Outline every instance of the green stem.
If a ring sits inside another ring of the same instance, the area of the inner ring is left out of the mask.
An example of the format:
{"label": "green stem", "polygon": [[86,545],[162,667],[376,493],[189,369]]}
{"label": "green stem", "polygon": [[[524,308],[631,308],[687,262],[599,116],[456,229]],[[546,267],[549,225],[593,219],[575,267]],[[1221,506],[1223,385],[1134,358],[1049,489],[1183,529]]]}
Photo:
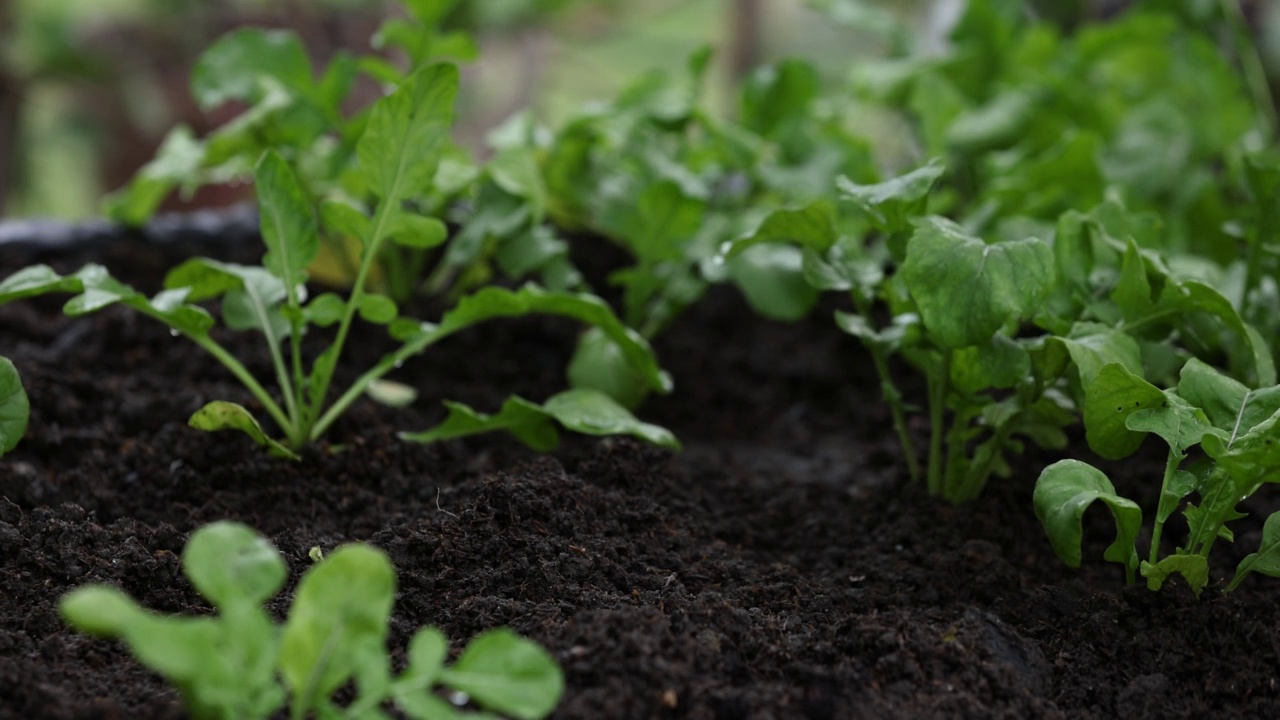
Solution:
{"label": "green stem", "polygon": [[1271,141],[1280,126],[1265,67],[1237,0],[1221,0],[1221,6],[1232,31],[1234,50],[1255,105],[1258,118],[1259,129],[1264,135],[1264,140]]}
{"label": "green stem", "polygon": [[913,483],[921,480],[921,470],[915,450],[906,425],[905,416],[901,393],[893,382],[887,361],[882,352],[868,344],[876,370],[880,380],[882,397],[889,409],[908,469],[910,478]]}
{"label": "green stem", "polygon": [[[352,287],[350,296],[332,348],[334,362],[326,369],[321,370],[322,375],[317,380],[315,393],[311,400],[311,417],[319,415],[329,390],[334,370],[337,366],[367,281],[369,273],[378,255],[387,230],[387,221],[391,214],[390,205],[385,198],[379,205],[357,277]],[[313,427],[311,435],[313,439],[319,436]]]}
{"label": "green stem", "polygon": [[312,428],[311,440],[318,440],[345,410],[363,394],[369,385],[394,369],[409,358],[422,352],[426,348],[449,334],[433,330],[414,340],[407,343],[395,352],[385,357],[376,365],[360,376],[337,401],[335,401]]}
{"label": "green stem", "polygon": [[282,408],[272,399],[270,395],[239,361],[214,340],[206,335],[197,336],[183,333],[220,362],[230,371],[263,406],[284,433],[292,439],[292,425]]}
{"label": "green stem", "polygon": [[[1162,499],[1181,461],[1185,456],[1178,453],[1171,449],[1167,459],[1161,487],[1161,497]],[[1163,526],[1165,522],[1157,515],[1154,523],[1148,562],[1154,565],[1158,560],[1160,543],[1162,538]]]}
{"label": "green stem", "polygon": [[952,351],[945,348],[942,352],[942,359],[934,375],[929,381],[929,394],[931,431],[927,473],[928,477],[928,490],[931,495],[940,495],[943,491],[942,458],[943,432],[943,424],[946,400],[949,390],[949,376],[952,357]]}
{"label": "green stem", "polygon": [[949,500],[957,504],[972,501],[980,495],[994,468],[996,459],[1000,456],[1000,451],[1007,442],[1012,434],[1018,415],[1015,415],[997,427],[993,437],[984,444],[974,465],[970,467],[962,482],[949,493]]}

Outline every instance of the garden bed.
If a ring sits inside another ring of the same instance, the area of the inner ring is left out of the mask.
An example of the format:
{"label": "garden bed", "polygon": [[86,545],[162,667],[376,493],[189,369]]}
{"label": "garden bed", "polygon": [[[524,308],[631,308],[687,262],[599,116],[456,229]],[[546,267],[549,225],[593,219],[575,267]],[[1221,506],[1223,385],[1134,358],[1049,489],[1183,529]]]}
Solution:
{"label": "garden bed", "polygon": [[[0,718],[181,717],[174,693],[118,645],[75,634],[57,617],[57,598],[85,582],[110,582],[156,611],[207,612],[178,567],[187,534],[214,519],[238,519],[265,533],[290,561],[290,590],[309,563],[309,549],[366,540],[388,551],[400,577],[390,641],[399,658],[411,631],[427,623],[442,628],[458,646],[484,629],[505,624],[545,645],[565,671],[567,688],[555,719],[601,718],[1116,717],[1275,717],[1280,710],[1280,581],[1256,576],[1228,597],[1209,589],[1198,602],[1179,581],[1159,593],[1124,588],[1118,568],[1099,560],[1110,534],[1102,516],[1087,516],[1084,571],[1068,571],[1054,555],[1031,509],[1031,485],[1042,467],[1058,457],[1093,458],[1081,438],[1066,452],[1019,459],[1011,479],[994,481],[981,502],[953,509],[908,486],[869,360],[855,339],[831,331],[829,309],[795,325],[762,321],[732,291],[720,289],[695,307],[655,344],[679,391],[645,405],[641,417],[673,429],[686,447],[677,455],[625,440],[572,437],[551,456],[539,456],[498,435],[422,446],[399,442],[395,432],[421,429],[442,418],[441,398],[493,409],[511,392],[539,400],[560,389],[576,327],[559,320],[505,321],[468,330],[406,365],[394,378],[419,388],[422,398],[408,411],[358,403],[319,446],[297,463],[273,460],[238,434],[198,433],[184,421],[211,399],[254,401],[218,364],[162,326],[123,309],[72,320],[59,314],[60,298],[0,307],[0,343],[20,371],[32,402],[31,427],[19,448],[0,463]],[[50,261],[62,272],[94,260],[148,293],[157,290],[161,273],[194,251],[191,243],[152,245],[136,238],[75,249],[4,246],[0,278],[35,261]],[[1149,504],[1158,487],[1162,458],[1143,453],[1124,463],[1105,465],[1121,493]],[[1262,521],[1280,502],[1263,492],[1213,567],[1217,579],[1259,542]],[[218,335],[260,377],[270,376],[270,362],[260,336]],[[387,350],[375,328],[348,347],[363,368]],[[225,259],[256,262],[262,246],[222,243],[201,250]],[[279,617],[287,607],[288,590],[269,607]]]}

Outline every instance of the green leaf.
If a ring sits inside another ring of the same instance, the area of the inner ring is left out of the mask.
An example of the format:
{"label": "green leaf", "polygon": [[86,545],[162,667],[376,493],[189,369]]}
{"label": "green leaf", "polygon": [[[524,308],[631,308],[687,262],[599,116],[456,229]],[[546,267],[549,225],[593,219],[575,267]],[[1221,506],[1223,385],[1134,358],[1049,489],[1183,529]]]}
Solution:
{"label": "green leaf", "polygon": [[198,177],[207,160],[208,152],[205,144],[198,140],[189,126],[181,125],[171,129],[156,152],[156,156],[138,171],[128,185],[107,196],[104,201],[104,213],[113,220],[129,226],[139,226],[149,220],[161,204],[175,188]]}
{"label": "green leaf", "polygon": [[518,317],[535,313],[557,315],[574,318],[598,328],[617,345],[630,366],[642,376],[650,388],[662,393],[669,392],[672,386],[670,377],[659,368],[649,343],[635,331],[623,325],[608,305],[595,296],[581,293],[550,292],[533,285],[526,285],[516,292],[495,286],[486,287],[460,300],[454,308],[445,314],[433,332],[433,341],[488,319],[504,317]]}
{"label": "green leaf", "polygon": [[443,401],[449,413],[445,420],[430,429],[415,433],[400,433],[401,439],[413,442],[426,443],[436,442],[495,431],[508,431],[527,446],[538,452],[549,452],[559,444],[559,436],[551,416],[535,403],[513,396],[505,401],[498,413],[490,415],[476,411],[463,403]]}
{"label": "green leaf", "polygon": [[974,394],[989,388],[1011,388],[1028,376],[1031,370],[1031,359],[1026,349],[1016,341],[1002,334],[996,334],[989,340],[981,344],[964,348],[954,352],[951,367],[951,380],[956,391],[966,394]]}
{"label": "green leaf", "polygon": [[252,105],[260,99],[261,78],[269,76],[289,90],[308,92],[313,84],[311,67],[306,51],[293,32],[249,28],[235,31],[223,37],[201,54],[192,72],[192,94],[203,109],[209,110],[235,99]]}
{"label": "green leaf", "polygon": [[1189,447],[1199,444],[1204,436],[1211,433],[1226,434],[1212,426],[1203,411],[1192,406],[1176,394],[1165,392],[1165,398],[1160,407],[1142,409],[1129,414],[1125,422],[1125,427],[1132,431],[1154,433],[1163,438],[1173,451],[1181,457]]}
{"label": "green leaf", "polygon": [[819,252],[825,252],[833,246],[839,237],[833,225],[833,208],[826,201],[817,201],[800,208],[775,210],[765,217],[754,231],[727,243],[719,250],[725,258],[732,258],[751,247],[766,243],[792,243]]}
{"label": "green leaf", "polygon": [[1067,352],[1072,362],[1076,366],[1081,384],[1086,387],[1090,384],[1104,366],[1117,362],[1132,373],[1142,373],[1141,351],[1137,342],[1130,336],[1104,324],[1076,322],[1067,337],[1054,337],[1049,341],[1060,343]]}
{"label": "green leaf", "polygon": [[453,65],[441,64],[426,67],[414,72],[399,89],[376,103],[371,110],[366,129],[357,146],[357,157],[369,187],[388,207],[397,208],[404,199],[429,191],[448,138],[458,86],[458,71]]}
{"label": "green leaf", "polygon": [[567,379],[572,387],[594,389],[607,395],[626,408],[633,409],[638,407],[648,395],[650,388],[644,377],[633,368],[620,347],[598,328],[592,327],[580,336],[566,373]]}
{"label": "green leaf", "polygon": [[1148,588],[1153,591],[1158,591],[1172,574],[1182,575],[1197,598],[1208,584],[1209,569],[1205,558],[1199,555],[1186,555],[1176,554],[1164,558],[1154,564],[1145,561],[1141,562],[1141,574],[1148,579]]}
{"label": "green leaf", "polygon": [[298,305],[294,288],[307,280],[307,268],[315,259],[319,251],[319,238],[312,206],[295,173],[285,160],[273,150],[263,155],[256,168],[256,186],[261,217],[261,234],[268,251],[263,258],[263,266],[284,283],[291,306]]}
{"label": "green leaf", "polygon": [[312,299],[305,308],[305,313],[309,323],[321,327],[328,327],[340,321],[346,309],[346,301],[340,296],[334,293],[324,293]]}
{"label": "green leaf", "polygon": [[1156,515],[1156,523],[1161,526],[1176,510],[1181,501],[1197,489],[1198,479],[1190,472],[1183,470],[1177,470],[1172,475],[1167,484],[1163,487]]}
{"label": "green leaf", "polygon": [[1088,287],[1095,264],[1094,245],[1095,223],[1089,217],[1075,210],[1070,210],[1059,217],[1054,238],[1053,247],[1056,264],[1062,279],[1078,287]]}
{"label": "green leaf", "polygon": [[625,215],[624,225],[618,228],[619,233],[637,258],[649,262],[674,261],[684,258],[687,243],[701,228],[705,205],[703,201],[687,196],[675,182],[669,180],[656,183],[644,191],[635,202],[634,210]]}
{"label": "green leaf", "polygon": [[6,358],[0,356],[0,457],[14,449],[25,433],[28,424],[29,410],[29,401],[15,366]]}
{"label": "green leaf", "polygon": [[984,105],[961,113],[953,122],[946,132],[946,143],[955,151],[966,154],[978,154],[1010,146],[1022,138],[1029,124],[1033,121],[1038,106],[1037,93],[1021,90],[1014,90],[1001,93]]}
{"label": "green leaf", "polygon": [[330,198],[324,200],[320,207],[321,222],[327,231],[356,239],[363,243],[367,243],[370,237],[372,226],[370,218],[360,209],[344,200]]}
{"label": "green leaf", "polygon": [[35,265],[23,269],[11,275],[0,282],[0,304],[51,293],[74,293],[83,291],[82,274],[97,273],[107,273],[104,267],[96,265],[86,265],[76,275],[62,276],[46,265]]}
{"label": "green leaf", "polygon": [[1167,401],[1165,394],[1117,362],[1104,366],[1093,380],[1086,385],[1083,412],[1087,441],[1091,449],[1106,459],[1120,459],[1133,453],[1140,445],[1145,435],[1129,430],[1126,423],[1130,415],[1142,409],[1161,408]]}
{"label": "green leaf", "polygon": [[429,249],[444,243],[448,238],[448,229],[444,222],[436,218],[404,212],[396,212],[391,217],[389,235],[393,242],[400,246],[417,249]]}
{"label": "green leaf", "polygon": [[1053,253],[1043,241],[1035,239],[989,244],[967,234],[954,223],[939,216],[916,221],[916,231],[908,243],[906,261],[902,270],[908,287],[919,308],[926,329],[937,342],[945,347],[958,348],[985,343],[1005,324],[1018,321],[1034,312],[1054,286]]}
{"label": "green leaf", "polygon": [[171,270],[165,280],[166,286],[175,289],[188,289],[188,298],[202,300],[223,295],[223,321],[232,330],[258,330],[266,336],[268,343],[275,345],[290,332],[290,328],[282,313],[281,307],[289,292],[280,278],[264,268],[227,263],[201,258],[194,258]]}
{"label": "green leaf", "polygon": [[784,321],[796,321],[807,315],[818,301],[818,291],[806,280],[803,270],[803,256],[798,248],[779,245],[753,247],[731,259],[728,265],[730,277],[746,298],[753,310],[767,318]]}
{"label": "green leaf", "polygon": [[877,228],[888,233],[904,232],[911,229],[911,220],[925,213],[929,195],[936,183],[946,171],[945,163],[939,158],[933,158],[928,164],[904,175],[871,185],[859,185],[843,175],[837,179],[837,186],[843,196],[863,209],[870,217]]}
{"label": "green leaf", "polygon": [[300,582],[283,631],[279,667],[293,694],[295,708],[312,708],[319,699],[327,698],[356,672],[355,653],[363,644],[372,643],[384,647],[396,583],[394,570],[383,552],[367,545],[348,545],[340,548],[306,573]]}
{"label": "green leaf", "polygon": [[496,415],[480,413],[461,403],[446,402],[449,414],[445,421],[433,428],[417,433],[401,433],[403,439],[425,443],[500,430],[508,431],[532,449],[543,452],[553,449],[560,441],[553,421],[572,431],[590,435],[630,435],[659,446],[679,449],[679,444],[670,432],[660,427],[639,421],[626,409],[603,393],[591,389],[577,388],[556,394],[541,405],[514,396],[508,399]]}
{"label": "green leaf", "polygon": [[443,634],[435,628],[428,627],[419,629],[410,641],[408,652],[408,666],[400,677],[395,680],[392,686],[392,696],[397,706],[416,720],[445,720],[460,719],[464,716],[445,701],[430,692],[443,673],[449,649],[449,643]]}
{"label": "green leaf", "polygon": [[484,633],[476,638],[466,647],[456,663],[442,674],[442,682],[449,687],[464,692],[484,708],[508,715],[519,720],[539,720],[552,713],[564,689],[563,675],[550,654],[538,645],[517,635],[509,629],[502,628]]}
{"label": "green leaf", "polygon": [[1280,511],[1269,516],[1264,524],[1261,543],[1258,551],[1245,557],[1237,567],[1236,573],[1227,589],[1232,591],[1250,572],[1257,572],[1272,577],[1280,577]]}
{"label": "green leaf", "polygon": [[1102,501],[1110,510],[1117,527],[1116,539],[1104,553],[1104,559],[1122,564],[1131,572],[1139,566],[1135,542],[1141,528],[1142,514],[1138,504],[1117,495],[1113,486],[1105,474],[1088,464],[1074,460],[1061,460],[1047,467],[1038,478],[1033,495],[1035,513],[1044,527],[1056,554],[1070,567],[1077,568],[1081,565],[1082,518],[1085,511],[1094,501]]}
{"label": "green leaf", "polygon": [[558,393],[547,400],[542,406],[544,410],[566,428],[579,433],[598,436],[613,435],[630,435],[659,446],[678,450],[680,446],[674,435],[664,428],[639,421],[625,408],[603,393],[583,388],[577,388]]}
{"label": "green leaf", "polygon": [[146,615],[146,611],[117,588],[100,585],[91,585],[78,588],[63,596],[59,602],[59,611],[64,619],[80,631],[104,638],[117,638],[122,636],[130,626]]}
{"label": "green leaf", "polygon": [[246,525],[228,521],[210,523],[193,533],[183,552],[182,561],[184,571],[199,593],[224,611],[237,604],[247,604],[256,608],[278,592],[287,578],[288,569],[282,556],[268,540]]}
{"label": "green leaf", "polygon": [[376,324],[385,325],[395,320],[399,313],[396,303],[389,297],[380,294],[368,293],[361,296],[358,308],[359,313],[365,321]]}
{"label": "green leaf", "polygon": [[274,456],[296,460],[300,458],[285,446],[267,436],[257,421],[245,408],[237,404],[224,401],[214,401],[207,404],[190,418],[188,424],[193,428],[205,431],[238,430],[249,436],[254,442],[266,448]]}
{"label": "green leaf", "polygon": [[203,336],[213,325],[213,318],[201,308],[188,304],[188,291],[184,289],[161,292],[151,299],[113,278],[103,266],[91,264],[83,267],[73,275],[61,276],[46,266],[33,266],[15,274],[0,284],[0,303],[49,293],[76,292],[81,293],[63,305],[63,312],[70,316],[78,316],[97,311],[114,304],[120,303],[155,318],[177,330],[194,337]]}

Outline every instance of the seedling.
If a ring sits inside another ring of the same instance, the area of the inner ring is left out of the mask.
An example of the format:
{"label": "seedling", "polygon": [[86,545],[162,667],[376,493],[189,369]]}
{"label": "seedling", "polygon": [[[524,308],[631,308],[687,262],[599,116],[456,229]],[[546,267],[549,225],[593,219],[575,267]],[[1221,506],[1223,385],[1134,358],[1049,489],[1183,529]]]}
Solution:
{"label": "seedling", "polygon": [[[76,317],[115,304],[124,304],[166,324],[212,354],[239,379],[283,432],[283,442],[269,437],[246,407],[223,401],[210,402],[190,419],[191,426],[204,430],[239,429],[278,456],[295,457],[298,449],[321,438],[335,420],[379,379],[431,345],[460,330],[488,319],[546,313],[578,319],[599,329],[625,350],[626,358],[654,390],[669,391],[670,379],[658,368],[648,344],[619,321],[602,301],[589,295],[546,291],[531,285],[514,291],[490,286],[464,298],[435,325],[400,317],[396,303],[387,296],[365,291],[370,272],[384,245],[394,242],[416,245],[425,237],[437,237],[438,220],[413,213],[408,203],[430,190],[449,130],[457,87],[457,68],[444,64],[423,68],[374,106],[356,149],[363,181],[378,201],[372,218],[342,201],[326,200],[318,213],[331,223],[339,223],[363,244],[361,264],[348,299],[330,293],[308,300],[306,293],[307,267],[318,255],[317,212],[288,163],[272,150],[264,154],[255,171],[266,253],[262,266],[243,266],[196,257],[169,272],[163,292],[150,299],[112,278],[102,266],[91,266],[64,278],[45,266],[30,267],[0,283],[0,302],[54,292],[79,293],[63,307],[66,314]],[[328,405],[329,389],[356,316],[387,328],[400,347],[357,378],[337,400]],[[215,319],[196,303],[221,298],[223,322],[232,330],[257,330],[267,342],[281,398],[279,403],[237,359],[210,335]],[[310,326],[323,327],[337,324],[336,338],[306,370],[301,339]],[[581,403],[558,406],[557,417],[572,423],[585,406]],[[668,432],[662,442],[675,445]]]}
{"label": "seedling", "polygon": [[[394,677],[386,642],[396,587],[395,571],[384,552],[366,544],[348,544],[317,561],[303,575],[283,626],[276,625],[261,605],[283,587],[288,573],[280,552],[248,526],[226,521],[210,524],[193,533],[182,557],[183,570],[194,586],[218,611],[213,617],[164,616],[145,610],[117,588],[103,585],[81,587],[61,599],[60,610],[67,622],[84,633],[123,641],[141,663],[164,677],[179,690],[187,712],[197,720],[249,720],[267,718],[288,704],[290,719],[301,720],[314,712],[318,717],[359,719],[387,717],[379,708],[390,702],[412,719],[435,720],[473,716],[433,692],[441,687],[456,691],[481,708],[519,720],[537,720],[551,714],[564,689],[563,675],[552,657],[540,646],[504,628],[475,637],[451,665],[446,663],[450,643],[437,628],[419,628],[408,644],[406,669]],[[356,695],[347,707],[338,707],[331,696],[350,681],[355,683]]]}
{"label": "seedling", "polygon": [[[1104,366],[1088,390],[1085,417],[1088,442],[1099,455],[1114,460],[1133,453],[1147,434],[1156,434],[1170,446],[1154,518],[1148,560],[1139,562],[1136,543],[1144,513],[1136,503],[1119,495],[1104,472],[1077,460],[1062,460],[1046,468],[1036,483],[1034,507],[1058,556],[1072,568],[1081,564],[1081,516],[1094,501],[1103,501],[1115,519],[1118,535],[1103,557],[1124,566],[1130,583],[1139,570],[1151,590],[1158,590],[1172,574],[1182,575],[1197,596],[1210,583],[1209,554],[1217,539],[1234,540],[1227,523],[1245,516],[1235,508],[1267,483],[1280,482],[1280,385],[1252,390],[1194,358],[1183,367],[1177,388],[1161,391],[1118,363]],[[1252,571],[1280,578],[1280,516],[1278,512],[1265,521],[1261,548],[1241,561],[1226,589],[1233,590]],[[1195,494],[1200,504],[1186,503],[1182,512],[1189,528],[1185,545],[1162,557],[1160,550],[1165,524],[1185,499]],[[1191,449],[1198,446],[1206,457],[1183,468]]]}

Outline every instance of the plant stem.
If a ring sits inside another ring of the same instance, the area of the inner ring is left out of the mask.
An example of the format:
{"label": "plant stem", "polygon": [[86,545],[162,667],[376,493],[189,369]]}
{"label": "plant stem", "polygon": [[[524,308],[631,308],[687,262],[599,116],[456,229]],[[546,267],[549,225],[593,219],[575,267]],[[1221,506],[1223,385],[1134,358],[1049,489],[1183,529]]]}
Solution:
{"label": "plant stem", "polygon": [[906,425],[901,393],[893,382],[886,358],[880,350],[867,344],[880,380],[882,397],[889,409],[908,469],[911,482],[918,482],[921,478],[921,470],[915,450]]}
{"label": "plant stem", "polygon": [[[1162,499],[1177,469],[1185,455],[1176,452],[1171,448],[1166,464],[1161,487],[1161,497]],[[1148,561],[1153,565],[1157,563],[1159,547],[1161,542],[1164,522],[1158,514],[1154,522]]]}
{"label": "plant stem", "polygon": [[[369,239],[362,258],[360,268],[352,287],[345,311],[332,347],[333,361],[331,365],[321,370],[322,377],[314,378],[316,390],[311,400],[311,413],[313,417],[319,415],[329,390],[334,370],[340,360],[342,351],[372,266],[376,260],[387,230],[387,219],[391,216],[390,200],[385,198],[378,206]],[[315,440],[319,435],[313,427],[310,437]]]}
{"label": "plant stem", "polygon": [[1238,0],[1221,0],[1221,6],[1232,33],[1232,44],[1257,112],[1259,129],[1264,135],[1264,140],[1270,141],[1280,128],[1274,99],[1271,92],[1266,70],[1240,7]]}
{"label": "plant stem", "polygon": [[434,327],[421,336],[408,342],[395,352],[385,357],[376,365],[368,370],[357,379],[338,400],[334,402],[312,428],[311,440],[318,440],[345,410],[361,396],[370,384],[383,376],[411,357],[423,351],[427,347],[453,332],[439,332]]}
{"label": "plant stem", "polygon": [[929,394],[931,431],[928,464],[928,490],[931,495],[941,495],[943,491],[942,459],[943,425],[945,406],[949,388],[949,375],[953,352],[949,349],[943,349],[942,358],[933,376],[929,380]]}
{"label": "plant stem", "polygon": [[263,406],[268,413],[286,434],[292,437],[290,421],[281,408],[270,395],[239,361],[214,340],[206,335],[197,336],[183,333],[189,338],[220,362],[236,377]]}
{"label": "plant stem", "polygon": [[975,464],[970,467],[963,480],[956,488],[949,488],[948,500],[957,504],[974,500],[979,496],[991,474],[1001,449],[1008,441],[1013,431],[1018,415],[1014,415],[996,428],[994,435],[978,451]]}

